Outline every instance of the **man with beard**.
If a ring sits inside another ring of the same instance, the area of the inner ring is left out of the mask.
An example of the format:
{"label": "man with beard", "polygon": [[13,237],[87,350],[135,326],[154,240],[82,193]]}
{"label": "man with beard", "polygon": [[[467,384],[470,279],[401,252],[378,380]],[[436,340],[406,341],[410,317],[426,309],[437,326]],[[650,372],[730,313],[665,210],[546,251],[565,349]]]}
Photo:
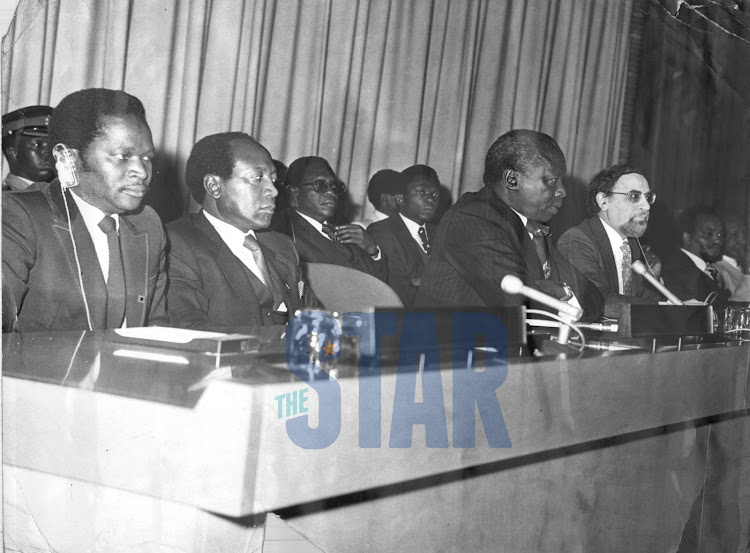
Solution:
{"label": "man with beard", "polygon": [[725,233],[724,225],[721,219],[711,208],[704,206],[693,206],[685,211],[680,219],[682,249],[664,260],[663,278],[666,286],[682,300],[691,300],[704,301],[713,299],[712,303],[717,306],[725,303],[731,293],[714,263],[721,260]]}
{"label": "man with beard", "polygon": [[2,116],[2,148],[4,156],[8,162],[9,172],[2,184],[2,190],[23,190],[36,182],[48,182],[55,178],[54,163],[48,145],[48,125],[53,109],[49,106],[40,105],[21,108]]}
{"label": "man with beard", "polygon": [[355,224],[333,225],[332,221],[346,191],[346,185],[339,180],[326,160],[320,157],[310,156],[299,158],[291,163],[286,174],[286,189],[291,207],[275,216],[269,229],[287,234],[293,241],[302,262],[340,265],[368,273],[382,280],[386,278],[386,265],[378,245],[362,226]]}
{"label": "man with beard", "polygon": [[165,306],[165,237],[160,218],[150,207],[141,205],[151,182],[154,146],[142,103],[136,98],[120,90],[84,89],[66,96],[54,110],[49,126],[49,143],[65,147],[78,174],[77,182],[64,174],[65,185],[56,179],[34,191],[4,192],[2,211],[2,284],[3,330],[34,331],[99,329],[142,326],[167,322]]}
{"label": "man with beard", "polygon": [[425,165],[414,165],[404,170],[400,175],[400,190],[396,197],[398,212],[385,219],[372,224],[367,228],[386,255],[388,274],[387,282],[396,291],[407,308],[412,307],[430,251],[430,241],[434,238],[435,226],[429,223],[435,214],[440,197],[440,182],[434,169]]}
{"label": "man with beard", "polygon": [[247,134],[239,132],[225,132],[204,137],[195,144],[186,165],[186,181],[195,200],[202,205],[202,212],[188,215],[167,225],[167,233],[170,240],[168,310],[174,326],[204,330],[230,332],[250,332],[254,327],[285,324],[298,308],[307,307],[303,298],[314,298],[313,294],[303,286],[297,252],[288,236],[275,232],[255,233],[269,225],[275,206],[277,168],[267,150]]}
{"label": "man with beard", "polygon": [[589,210],[593,215],[574,227],[567,230],[560,238],[558,245],[560,252],[597,287],[605,298],[607,314],[615,316],[620,310],[617,306],[623,303],[654,303],[663,298],[642,277],[632,271],[632,264],[639,260],[647,264],[638,240],[646,231],[651,205],[655,200],[655,194],[651,192],[646,178],[632,167],[625,165],[616,165],[599,172],[590,182],[587,201]]}
{"label": "man with beard", "polygon": [[483,180],[485,185],[480,191],[465,193],[443,216],[431,247],[430,257],[421,280],[416,303],[419,307],[520,305],[526,302],[522,296],[505,293],[500,284],[506,275],[515,275],[527,285],[563,301],[567,301],[583,308],[585,320],[596,320],[602,312],[603,299],[596,287],[567,261],[551,243],[548,228],[543,224],[559,211],[566,193],[561,180],[566,172],[565,157],[556,142],[549,135],[529,130],[512,130],[498,138],[487,152]]}

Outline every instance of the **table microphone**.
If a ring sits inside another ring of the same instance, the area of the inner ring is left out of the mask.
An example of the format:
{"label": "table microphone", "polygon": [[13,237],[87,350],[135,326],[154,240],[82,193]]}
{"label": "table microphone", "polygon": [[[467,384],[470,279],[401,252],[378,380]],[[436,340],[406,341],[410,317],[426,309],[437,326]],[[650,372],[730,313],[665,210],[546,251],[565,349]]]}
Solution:
{"label": "table microphone", "polygon": [[501,282],[501,289],[508,294],[520,294],[532,300],[545,305],[572,319],[572,323],[576,321],[581,317],[583,313],[582,309],[571,305],[546,294],[533,288],[526,286],[518,277],[511,275],[506,275]]}
{"label": "table microphone", "polygon": [[653,286],[666,297],[668,301],[674,305],[684,305],[684,302],[682,301],[665,287],[665,286],[648,271],[645,265],[642,261],[638,260],[633,262],[631,267],[633,271],[642,276]]}

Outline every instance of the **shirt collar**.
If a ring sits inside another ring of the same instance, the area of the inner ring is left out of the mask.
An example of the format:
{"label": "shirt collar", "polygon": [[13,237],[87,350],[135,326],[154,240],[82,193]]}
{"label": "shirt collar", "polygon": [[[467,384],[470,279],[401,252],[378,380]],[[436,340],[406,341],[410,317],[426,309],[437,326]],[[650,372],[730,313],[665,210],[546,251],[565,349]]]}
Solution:
{"label": "shirt collar", "polygon": [[706,261],[692,253],[681,247],[681,251],[685,253],[693,262],[699,270],[705,272],[708,265]]}
{"label": "shirt collar", "polygon": [[[102,220],[107,214],[102,211],[98,208],[92,205],[80,197],[71,189],[70,191],[72,196],[87,227],[90,228],[97,227]],[[119,232],[119,215],[115,213],[111,215],[115,222],[116,228]]]}
{"label": "shirt collar", "polygon": [[400,213],[399,215],[407,227],[407,228],[413,235],[417,235],[420,228],[424,228],[426,225],[420,225],[416,222],[412,220]]}
{"label": "shirt collar", "polygon": [[528,220],[528,218],[517,211],[511,207],[511,208],[518,216],[521,220],[524,226],[525,227],[526,227]]}
{"label": "shirt collar", "polygon": [[599,218],[603,225],[606,233],[608,237],[613,250],[616,251],[620,249],[623,242],[626,238],[621,237],[617,231],[603,219],[600,216]]}
{"label": "shirt collar", "polygon": [[313,226],[318,232],[323,233],[323,223],[320,222],[298,211],[296,212]]}
{"label": "shirt collar", "polygon": [[250,234],[254,237],[256,237],[254,231],[244,232],[232,225],[221,220],[204,210],[203,213],[206,218],[212,225],[227,244],[231,243],[240,246],[244,245],[245,237]]}

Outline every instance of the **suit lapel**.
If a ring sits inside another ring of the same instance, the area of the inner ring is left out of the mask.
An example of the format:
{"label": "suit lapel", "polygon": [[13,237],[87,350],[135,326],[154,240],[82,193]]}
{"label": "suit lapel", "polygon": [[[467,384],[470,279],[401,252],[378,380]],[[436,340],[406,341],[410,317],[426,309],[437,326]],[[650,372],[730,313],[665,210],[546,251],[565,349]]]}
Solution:
{"label": "suit lapel", "polygon": [[125,274],[126,294],[126,321],[129,326],[141,326],[145,323],[146,311],[146,300],[148,296],[148,272],[149,246],[147,233],[141,230],[125,215],[120,215],[119,235],[121,252]]}
{"label": "suit lapel", "polygon": [[[416,242],[401,217],[397,214],[391,218],[391,227],[403,251],[405,259],[407,263],[409,273],[415,273],[419,271],[420,266],[426,265],[422,257],[421,247]],[[428,234],[428,240],[430,239]]]}
{"label": "suit lapel", "polygon": [[[297,285],[294,275],[290,275],[287,266],[277,258],[275,252],[269,247],[259,240],[265,259],[270,278],[274,280],[276,285],[281,291],[283,295],[281,299],[285,304],[289,313],[293,313],[297,308],[298,304],[297,297]],[[262,232],[257,236],[263,237]]]}
{"label": "suit lapel", "polygon": [[235,295],[241,300],[248,311],[257,311],[260,301],[246,275],[241,261],[234,255],[215,229],[201,213],[196,216],[196,226],[202,232],[204,241],[214,257],[218,265],[232,287]]}
{"label": "suit lapel", "polygon": [[597,215],[590,223],[592,231],[592,235],[599,251],[603,258],[609,289],[619,293],[619,282],[616,264],[613,251],[612,246],[603,223]]}
{"label": "suit lapel", "polygon": [[[541,260],[536,252],[536,248],[525,227],[519,216],[489,188],[486,187],[478,193],[494,205],[507,221],[511,221],[521,247],[521,256],[525,263],[529,279],[534,280],[540,280],[544,279],[544,274]],[[550,253],[550,259],[555,255],[548,238],[547,242]],[[550,263],[553,268],[557,263]]]}
{"label": "suit lapel", "polygon": [[74,286],[79,290],[78,266],[76,262],[76,251],[80,265],[83,284],[92,324],[95,329],[102,329],[106,327],[106,300],[107,296],[106,285],[91,237],[73,199],[67,200],[75,246],[75,251],[71,242],[64,200],[59,184],[55,185],[58,181],[54,181],[45,190],[56,217],[53,228],[73,274]]}
{"label": "suit lapel", "polygon": [[301,242],[307,250],[307,258],[312,259],[327,259],[329,263],[338,258],[341,263],[352,267],[355,254],[345,246],[339,246],[332,241],[321,234],[307,221],[295,211],[292,214],[294,233],[294,238],[295,242]]}

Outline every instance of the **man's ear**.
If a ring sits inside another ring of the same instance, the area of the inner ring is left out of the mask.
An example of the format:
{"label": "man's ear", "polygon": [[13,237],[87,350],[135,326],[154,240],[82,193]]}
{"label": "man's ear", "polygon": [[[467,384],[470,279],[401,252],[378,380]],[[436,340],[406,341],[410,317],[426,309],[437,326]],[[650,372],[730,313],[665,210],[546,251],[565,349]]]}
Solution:
{"label": "man's ear", "polygon": [[203,185],[205,190],[208,195],[214,199],[220,198],[222,190],[221,189],[221,183],[220,178],[215,175],[211,174],[205,174],[203,180]]}
{"label": "man's ear", "polygon": [[687,232],[683,232],[682,235],[682,243],[683,247],[691,242],[691,234]]}
{"label": "man's ear", "polygon": [[596,201],[600,209],[600,211],[607,211],[608,207],[607,195],[603,192],[598,192],[596,195]]}
{"label": "man's ear", "polygon": [[400,211],[405,201],[404,196],[403,194],[396,194],[395,193],[394,198],[398,207]]}
{"label": "man's ear", "polygon": [[510,190],[514,190],[518,188],[518,172],[514,170],[506,169],[503,173],[503,185]]}
{"label": "man's ear", "polygon": [[298,197],[299,191],[298,187],[294,186],[287,186],[287,196],[289,204],[293,209],[298,209],[299,205],[299,201]]}

